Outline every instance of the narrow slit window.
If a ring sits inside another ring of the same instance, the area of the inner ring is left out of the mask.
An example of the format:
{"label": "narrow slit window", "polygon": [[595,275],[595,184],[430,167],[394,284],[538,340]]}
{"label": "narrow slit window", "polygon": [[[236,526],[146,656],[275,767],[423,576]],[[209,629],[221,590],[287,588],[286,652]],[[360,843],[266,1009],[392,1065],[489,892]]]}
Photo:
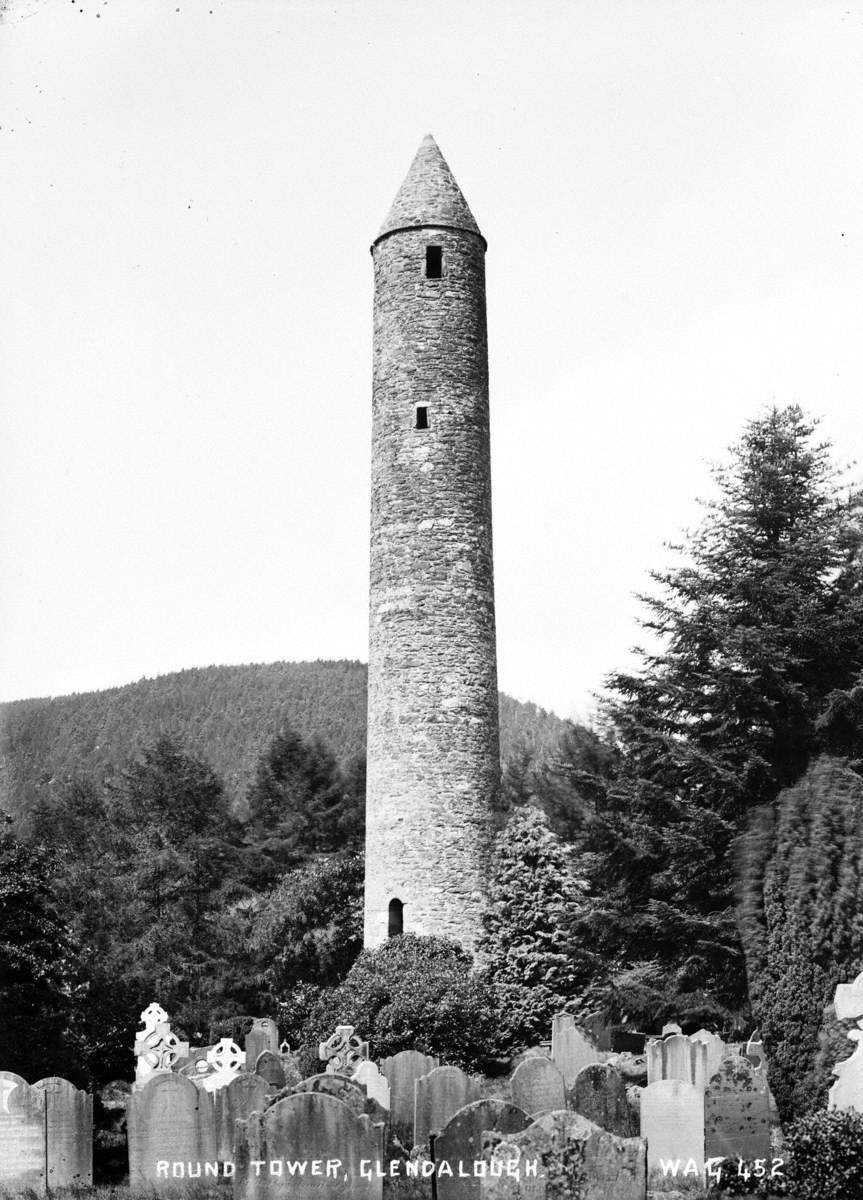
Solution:
{"label": "narrow slit window", "polygon": [[420,430],[427,430],[429,427],[429,419],[428,406],[424,405],[416,405],[415,429]]}
{"label": "narrow slit window", "polygon": [[426,277],[432,279],[440,279],[442,276],[442,246],[428,245],[426,248]]}
{"label": "narrow slit window", "polygon": [[393,899],[389,902],[388,915],[388,937],[394,937],[403,934],[403,903],[398,899]]}

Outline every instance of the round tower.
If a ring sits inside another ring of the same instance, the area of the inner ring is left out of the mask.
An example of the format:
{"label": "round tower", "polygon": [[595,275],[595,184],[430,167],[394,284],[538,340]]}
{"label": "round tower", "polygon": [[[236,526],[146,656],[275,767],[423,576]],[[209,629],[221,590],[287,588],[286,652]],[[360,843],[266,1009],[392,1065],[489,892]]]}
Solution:
{"label": "round tower", "polygon": [[484,239],[434,139],[425,137],[372,248],[374,266],[374,319],[366,867],[364,941],[370,947],[401,931],[448,936],[472,950],[480,933],[491,806],[499,781],[499,731],[493,579]]}

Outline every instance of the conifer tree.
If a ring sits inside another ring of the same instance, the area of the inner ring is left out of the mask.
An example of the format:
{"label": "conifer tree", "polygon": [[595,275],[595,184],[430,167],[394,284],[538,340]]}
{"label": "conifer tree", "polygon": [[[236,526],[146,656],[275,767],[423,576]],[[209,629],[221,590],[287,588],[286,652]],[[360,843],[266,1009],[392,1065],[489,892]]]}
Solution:
{"label": "conifer tree", "polygon": [[573,854],[550,829],[547,816],[540,808],[529,805],[516,809],[494,843],[484,935],[479,947],[497,994],[505,1033],[511,1042],[533,1042],[549,1037],[552,1017],[565,1006],[579,1001],[596,959],[585,946],[580,925],[585,909],[585,887],[576,872]]}
{"label": "conifer tree", "polygon": [[820,723],[838,689],[850,688],[863,667],[863,582],[860,571],[860,497],[842,490],[826,445],[815,440],[815,425],[794,405],[749,422],[727,465],[714,470],[719,496],[707,504],[703,524],[679,547],[683,565],[652,575],[659,594],[643,598],[654,649],[643,651],[640,673],[612,675],[605,717],[616,754],[610,772],[595,776],[596,797],[579,843],[587,864],[592,863],[593,928],[607,956],[617,953],[619,982],[639,984],[621,1006],[641,1004],[645,1022],[667,1004],[696,1020],[710,1016],[729,1024],[745,999],[745,974],[734,918],[732,845],[753,808],[773,802],[781,788],[795,781],[824,740]]}

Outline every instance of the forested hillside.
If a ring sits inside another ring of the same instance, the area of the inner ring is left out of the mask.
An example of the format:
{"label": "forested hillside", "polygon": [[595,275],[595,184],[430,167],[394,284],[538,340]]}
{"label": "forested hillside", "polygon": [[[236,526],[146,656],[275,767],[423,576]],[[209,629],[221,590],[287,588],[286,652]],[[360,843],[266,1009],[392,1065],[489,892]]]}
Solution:
{"label": "forested hillside", "polygon": [[[242,803],[261,753],[286,722],[304,738],[320,737],[344,766],[365,752],[367,667],[358,661],[318,661],[313,662],[258,664],[191,669],[98,692],[47,699],[22,700],[0,706],[0,807],[18,816],[30,811],[37,800],[72,777],[102,775],[106,769],[119,768],[132,754],[166,732],[190,753],[208,762],[223,781],[232,807]],[[534,705],[500,695],[502,755],[505,761],[524,750],[540,762],[548,757],[569,725]]]}

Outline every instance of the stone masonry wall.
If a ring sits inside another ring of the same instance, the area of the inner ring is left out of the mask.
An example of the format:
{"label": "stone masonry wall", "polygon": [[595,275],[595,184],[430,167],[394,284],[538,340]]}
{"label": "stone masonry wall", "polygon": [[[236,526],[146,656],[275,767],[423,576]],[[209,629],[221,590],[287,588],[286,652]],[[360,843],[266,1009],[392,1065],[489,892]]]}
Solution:
{"label": "stone masonry wall", "polygon": [[[492,544],[484,242],[477,233],[453,229],[415,228],[388,233],[373,247],[375,280],[365,945],[377,945],[387,937],[388,902],[395,897],[404,903],[404,931],[449,936],[471,949],[480,930],[490,803],[499,782],[499,747]],[[443,247],[443,278],[425,278],[425,248],[430,244]],[[415,429],[417,404],[428,405],[430,429]]]}

